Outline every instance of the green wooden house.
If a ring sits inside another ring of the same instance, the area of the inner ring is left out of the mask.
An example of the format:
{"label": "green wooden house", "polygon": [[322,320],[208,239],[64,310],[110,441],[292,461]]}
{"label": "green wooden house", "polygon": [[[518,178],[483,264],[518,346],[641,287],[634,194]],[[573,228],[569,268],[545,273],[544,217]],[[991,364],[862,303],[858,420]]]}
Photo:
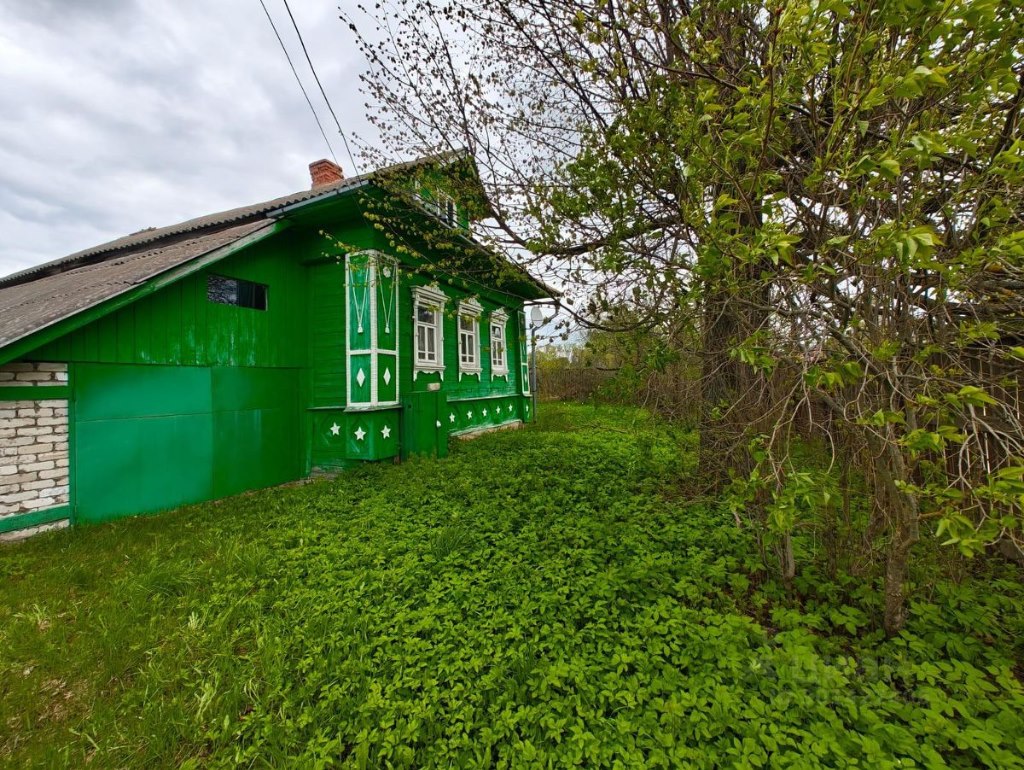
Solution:
{"label": "green wooden house", "polygon": [[[472,160],[450,155],[346,179],[338,166],[326,160],[311,164],[312,188],[290,196],[128,236],[0,279],[0,534],[67,522],[95,522],[208,500],[343,469],[368,461],[395,460],[413,454],[445,456],[450,437],[530,421],[524,303],[550,296],[552,290],[472,240],[469,226],[486,208],[446,193],[444,180],[453,164],[472,177]],[[402,217],[411,239],[403,241],[380,222],[383,208]]]}

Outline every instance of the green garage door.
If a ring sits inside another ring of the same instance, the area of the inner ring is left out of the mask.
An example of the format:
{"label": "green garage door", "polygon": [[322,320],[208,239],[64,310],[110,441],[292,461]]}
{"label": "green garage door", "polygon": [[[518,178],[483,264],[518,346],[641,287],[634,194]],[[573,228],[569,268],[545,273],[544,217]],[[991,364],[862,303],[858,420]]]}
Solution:
{"label": "green garage door", "polygon": [[300,476],[298,370],[288,369],[81,364],[74,367],[74,492],[77,520],[95,522],[127,515],[156,511],[294,480]]}

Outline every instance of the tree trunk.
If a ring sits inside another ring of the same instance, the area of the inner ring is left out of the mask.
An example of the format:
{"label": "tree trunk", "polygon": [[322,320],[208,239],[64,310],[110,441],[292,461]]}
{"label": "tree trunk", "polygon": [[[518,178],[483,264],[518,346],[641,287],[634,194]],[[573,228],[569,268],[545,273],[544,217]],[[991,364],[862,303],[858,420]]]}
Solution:
{"label": "tree trunk", "polygon": [[889,520],[890,540],[887,548],[884,581],[884,603],[883,626],[887,636],[892,637],[901,631],[907,619],[907,599],[904,588],[908,575],[911,549],[919,538],[919,513],[916,499],[897,488],[896,479],[907,479],[907,467],[900,450],[891,439],[875,455],[875,467],[876,471],[875,492],[878,505],[884,510]]}
{"label": "tree trunk", "polygon": [[907,578],[910,548],[917,539],[902,531],[898,528],[887,554],[884,582],[884,606],[883,625],[887,636],[893,637],[901,631],[907,619],[907,606],[904,585]]}
{"label": "tree trunk", "polygon": [[[762,279],[762,270],[771,270],[768,264],[746,263],[734,257],[729,264],[705,278],[702,312],[702,352],[699,466],[700,477],[712,493],[721,491],[730,481],[730,470],[740,477],[747,476],[753,467],[746,445],[753,428],[763,420],[766,411],[760,408],[764,392],[762,375],[732,355],[733,349],[762,326],[768,307],[768,283]],[[753,211],[743,207],[737,214],[737,233],[751,237],[762,226],[759,203]]]}
{"label": "tree trunk", "polygon": [[788,532],[783,534],[779,548],[780,566],[783,583],[787,590],[792,590],[794,580],[796,572],[795,556],[793,548],[792,535]]}
{"label": "tree trunk", "polygon": [[700,479],[712,495],[720,492],[729,484],[729,468],[737,469],[739,459],[737,449],[744,428],[736,418],[741,391],[742,374],[740,362],[729,354],[740,333],[740,319],[728,292],[716,291],[705,297],[703,311],[701,393],[701,405],[699,417],[699,452],[698,463]]}

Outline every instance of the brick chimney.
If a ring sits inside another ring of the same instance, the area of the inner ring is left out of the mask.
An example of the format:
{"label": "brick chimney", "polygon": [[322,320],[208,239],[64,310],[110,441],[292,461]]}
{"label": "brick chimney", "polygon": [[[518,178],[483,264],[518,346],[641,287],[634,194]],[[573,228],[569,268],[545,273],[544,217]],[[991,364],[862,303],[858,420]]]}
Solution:
{"label": "brick chimney", "polygon": [[332,161],[325,159],[320,159],[310,164],[309,167],[312,184],[311,189],[317,189],[344,180],[344,173],[341,167]]}

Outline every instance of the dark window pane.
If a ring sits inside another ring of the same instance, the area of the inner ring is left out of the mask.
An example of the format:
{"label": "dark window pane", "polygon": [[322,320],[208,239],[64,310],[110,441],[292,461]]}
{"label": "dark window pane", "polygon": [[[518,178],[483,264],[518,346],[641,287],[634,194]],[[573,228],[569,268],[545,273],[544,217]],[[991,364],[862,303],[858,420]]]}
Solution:
{"label": "dark window pane", "polygon": [[263,311],[267,310],[268,285],[211,274],[208,278],[207,296],[209,301],[217,303],[238,306]]}

